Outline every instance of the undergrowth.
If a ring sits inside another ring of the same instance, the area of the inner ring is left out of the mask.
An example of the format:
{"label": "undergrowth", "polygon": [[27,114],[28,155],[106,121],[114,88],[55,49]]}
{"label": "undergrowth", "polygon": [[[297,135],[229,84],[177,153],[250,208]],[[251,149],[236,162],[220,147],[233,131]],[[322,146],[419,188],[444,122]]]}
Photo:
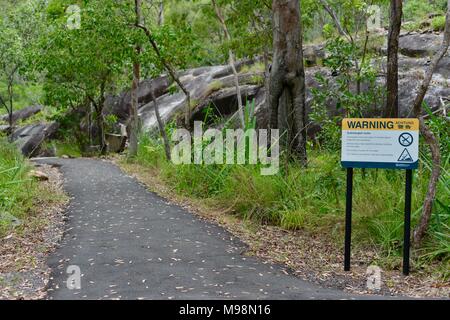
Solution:
{"label": "undergrowth", "polygon": [[26,176],[29,169],[24,160],[17,150],[15,146],[10,144],[4,139],[0,137],[0,236],[6,232],[17,219],[23,219],[32,206],[32,194],[35,189],[35,185],[33,181]]}
{"label": "undergrowth", "polygon": [[[345,202],[345,170],[341,169],[338,153],[324,150],[310,150],[308,168],[303,168],[294,162],[281,166],[281,170],[278,174],[270,176],[261,176],[259,165],[175,165],[165,159],[163,147],[158,140],[145,136],[140,140],[138,156],[135,160],[140,164],[155,169],[165,183],[184,196],[211,201],[244,219],[249,219],[264,224],[276,225],[289,230],[302,230],[321,235],[339,246],[343,243]],[[376,262],[390,268],[400,268],[403,239],[404,200],[405,176],[403,170],[365,170],[355,170],[353,210],[353,233],[354,245],[376,250],[381,258]],[[438,187],[438,199],[435,206],[428,235],[423,246],[412,252],[412,259],[416,267],[423,268],[433,267],[444,278],[449,279],[450,247],[449,229],[450,223],[450,214],[449,210],[450,196],[448,181],[449,156],[443,165],[443,177]],[[429,177],[429,160],[423,154],[420,168],[414,172],[414,184],[412,198],[412,226],[414,227],[419,219]]]}

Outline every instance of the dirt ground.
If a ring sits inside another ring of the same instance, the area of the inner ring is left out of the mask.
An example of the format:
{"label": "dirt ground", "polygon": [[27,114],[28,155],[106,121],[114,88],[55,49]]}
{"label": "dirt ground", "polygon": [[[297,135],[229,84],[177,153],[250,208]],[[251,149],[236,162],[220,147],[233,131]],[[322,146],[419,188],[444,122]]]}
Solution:
{"label": "dirt ground", "polygon": [[46,263],[47,256],[57,246],[64,232],[64,210],[68,202],[68,198],[64,193],[62,185],[62,177],[57,168],[44,165],[35,168],[49,178],[45,181],[37,181],[40,197],[34,199],[34,205],[29,216],[22,221],[22,225],[14,229],[6,236],[0,239],[0,299],[40,299],[45,298],[45,290],[51,273]]}

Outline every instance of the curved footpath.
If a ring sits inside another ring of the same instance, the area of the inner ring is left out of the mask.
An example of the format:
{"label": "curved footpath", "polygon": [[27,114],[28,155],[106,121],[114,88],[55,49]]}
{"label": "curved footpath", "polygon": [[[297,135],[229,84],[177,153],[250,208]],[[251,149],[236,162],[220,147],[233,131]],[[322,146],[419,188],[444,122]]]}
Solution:
{"label": "curved footpath", "polygon": [[[48,299],[248,299],[362,299],[370,297],[350,295],[338,290],[326,289],[283,272],[281,267],[264,262],[256,258],[240,255],[245,249],[245,245],[219,226],[203,221],[185,210],[150,192],[134,179],[126,175],[116,166],[106,161],[86,159],[42,159],[37,161],[60,166],[65,178],[64,185],[72,200],[67,210],[67,230],[59,247],[49,258],[48,263],[52,270],[52,278],[49,285]],[[78,266],[81,273],[81,289],[68,289],[66,283],[70,275],[67,271],[68,266]]]}

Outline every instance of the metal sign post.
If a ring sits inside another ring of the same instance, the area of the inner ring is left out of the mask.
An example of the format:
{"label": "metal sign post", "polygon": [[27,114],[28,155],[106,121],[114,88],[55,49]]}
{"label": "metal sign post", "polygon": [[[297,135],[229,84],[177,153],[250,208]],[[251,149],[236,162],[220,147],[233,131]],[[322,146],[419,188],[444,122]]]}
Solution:
{"label": "metal sign post", "polygon": [[347,179],[346,202],[346,207],[345,230],[345,236],[344,269],[346,271],[350,271],[351,251],[351,233],[352,213],[353,179],[353,168],[347,168]]}
{"label": "metal sign post", "polygon": [[411,205],[412,183],[412,170],[406,170],[406,175],[405,198],[405,205],[404,228],[404,235],[403,258],[403,274],[408,276],[410,269],[410,263],[409,259],[410,255],[410,232],[411,210]]}
{"label": "metal sign post", "polygon": [[410,269],[410,239],[411,235],[410,228],[411,214],[412,170],[418,168],[419,142],[419,123],[417,119],[344,119],[342,125],[342,155],[341,162],[343,167],[347,169],[346,207],[345,226],[344,265],[344,270],[349,272],[351,264],[352,197],[353,193],[353,168],[373,168],[402,169],[406,170],[404,230],[403,257],[403,274],[408,276]]}

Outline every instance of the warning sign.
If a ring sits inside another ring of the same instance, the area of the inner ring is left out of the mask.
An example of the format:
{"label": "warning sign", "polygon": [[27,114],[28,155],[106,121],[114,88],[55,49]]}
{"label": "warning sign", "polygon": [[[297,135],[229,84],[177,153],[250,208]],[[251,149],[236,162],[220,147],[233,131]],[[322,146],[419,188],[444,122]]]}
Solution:
{"label": "warning sign", "polygon": [[405,148],[401,155],[400,156],[398,160],[400,162],[413,162],[413,160],[410,154],[409,153],[408,149]]}
{"label": "warning sign", "polygon": [[419,147],[419,120],[406,118],[400,119],[359,119],[344,119],[342,123],[342,141],[341,156],[342,166],[346,168],[380,168],[403,169],[415,169],[418,167]]}

